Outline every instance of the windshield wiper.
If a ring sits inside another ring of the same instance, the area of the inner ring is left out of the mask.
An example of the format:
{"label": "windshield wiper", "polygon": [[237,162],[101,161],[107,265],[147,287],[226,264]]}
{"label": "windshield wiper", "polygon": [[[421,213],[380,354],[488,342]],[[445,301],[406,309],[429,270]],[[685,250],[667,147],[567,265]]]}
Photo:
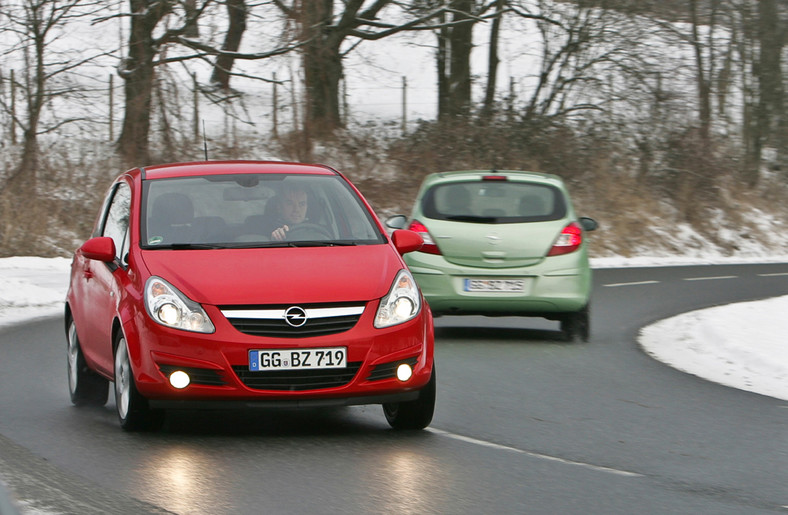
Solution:
{"label": "windshield wiper", "polygon": [[357,242],[346,241],[306,240],[299,240],[295,241],[246,242],[228,243],[175,243],[164,245],[151,246],[150,249],[155,250],[202,250],[235,249],[272,248],[295,247],[322,247],[345,246],[356,246]]}
{"label": "windshield wiper", "polygon": [[176,250],[210,250],[231,248],[226,244],[193,243],[171,243],[173,244],[160,245],[149,247],[153,249]]}
{"label": "windshield wiper", "polygon": [[298,241],[283,242],[289,246],[296,247],[322,247],[345,246],[356,246],[357,243],[350,241],[337,241],[315,240],[296,240]]}

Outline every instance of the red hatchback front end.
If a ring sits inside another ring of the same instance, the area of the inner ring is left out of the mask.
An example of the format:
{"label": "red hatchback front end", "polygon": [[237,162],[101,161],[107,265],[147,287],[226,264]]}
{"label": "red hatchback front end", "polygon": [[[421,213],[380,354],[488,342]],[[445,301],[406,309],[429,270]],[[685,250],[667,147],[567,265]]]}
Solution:
{"label": "red hatchback front end", "polygon": [[394,428],[421,429],[431,422],[435,398],[432,316],[400,255],[421,247],[421,238],[410,231],[397,231],[389,237],[360,193],[339,172],[323,166],[270,162],[214,162],[169,165],[133,170],[120,176],[110,189],[91,238],[75,253],[66,308],[70,395],[75,404],[103,404],[108,400],[109,382],[113,382],[119,419],[124,429],[150,429],[160,426],[167,409],[203,407],[305,406],[382,404],[387,419]]}

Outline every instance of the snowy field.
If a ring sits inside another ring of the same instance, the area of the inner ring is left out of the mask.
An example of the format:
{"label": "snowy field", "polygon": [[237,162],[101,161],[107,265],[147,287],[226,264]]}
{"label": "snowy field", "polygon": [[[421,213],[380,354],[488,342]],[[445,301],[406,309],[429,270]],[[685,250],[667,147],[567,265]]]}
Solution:
{"label": "snowy field", "polygon": [[[641,330],[640,344],[650,356],[675,368],[711,381],[781,399],[788,400],[788,319],[788,296],[766,300],[723,306],[687,313],[658,322]],[[61,314],[68,284],[69,258],[10,257],[0,259],[0,328],[24,321]],[[625,260],[616,258],[599,258],[591,261],[594,268],[629,266],[712,264],[732,263],[730,259],[661,259],[639,258]],[[788,261],[788,256],[765,261]]]}

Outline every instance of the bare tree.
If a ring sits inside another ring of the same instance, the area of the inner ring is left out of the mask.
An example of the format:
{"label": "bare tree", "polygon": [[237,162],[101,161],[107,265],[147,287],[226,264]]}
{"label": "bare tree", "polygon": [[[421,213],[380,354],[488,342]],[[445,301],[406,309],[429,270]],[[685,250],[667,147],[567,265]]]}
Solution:
{"label": "bare tree", "polygon": [[168,31],[162,36],[155,37],[154,32],[159,24],[174,8],[174,0],[130,0],[130,30],[128,44],[128,53],[119,70],[119,74],[124,81],[125,105],[122,129],[118,142],[118,150],[122,157],[130,163],[138,160],[149,162],[149,136],[155,60],[164,45],[173,39],[175,32],[186,32],[193,22],[185,19],[178,30]]}
{"label": "bare tree", "polygon": [[[191,30],[208,9],[219,4],[213,0],[199,0],[187,9],[178,0],[130,0],[130,29],[128,43],[128,54],[117,72],[124,79],[125,102],[124,117],[121,134],[118,141],[118,153],[128,162],[150,161],[149,146],[150,120],[155,71],[156,67],[171,63],[198,60],[209,62],[211,58],[224,58],[250,60],[264,59],[291,51],[298,46],[285,45],[269,51],[245,53],[219,49],[206,42],[188,36]],[[194,51],[192,53],[167,56],[164,50],[170,45],[177,45]],[[229,75],[233,75],[230,64],[219,66]]]}
{"label": "bare tree", "polygon": [[517,16],[533,22],[533,26],[540,37],[538,48],[539,58],[539,72],[533,79],[529,97],[525,98],[525,107],[521,117],[527,120],[561,117],[581,110],[602,109],[612,98],[603,94],[608,78],[632,68],[633,55],[637,53],[637,45],[629,36],[624,17],[615,16],[615,12],[601,6],[586,6],[584,1],[570,9],[565,5],[539,0],[532,5],[517,4],[511,9]]}
{"label": "bare tree", "polygon": [[[407,10],[393,0],[348,0],[341,3],[341,9],[336,9],[334,0],[273,0],[282,13],[297,25],[302,49],[306,96],[305,127],[318,136],[327,135],[344,124],[340,116],[339,84],[343,74],[343,57],[363,40],[377,40],[407,30],[431,30],[435,28],[424,24],[437,16],[444,9],[436,9],[410,17]],[[385,22],[382,15],[387,8],[392,8],[386,19],[403,19],[401,23]]]}
{"label": "bare tree", "polygon": [[245,0],[227,0],[226,5],[228,20],[228,27],[226,33],[224,42],[221,49],[223,51],[217,57],[215,61],[211,78],[211,83],[224,90],[229,89],[229,85],[231,73],[235,60],[234,54],[238,52],[243,35],[246,29],[246,22],[248,10]]}
{"label": "bare tree", "polygon": [[[31,192],[35,190],[36,172],[39,162],[39,136],[78,118],[68,118],[52,120],[42,127],[42,111],[47,103],[73,92],[73,88],[64,81],[57,81],[96,56],[87,57],[60,53],[56,56],[52,47],[59,36],[58,31],[73,20],[92,15],[99,6],[99,2],[80,0],[57,1],[53,0],[22,0],[5,5],[0,14],[0,20],[5,20],[0,30],[16,36],[18,43],[4,52],[9,55],[13,53],[22,54],[24,62],[23,72],[14,86],[20,90],[24,107],[24,115],[17,114],[14,122],[23,129],[23,149],[20,163],[9,179],[9,184],[12,188]],[[0,107],[10,113],[12,108],[0,97]]]}

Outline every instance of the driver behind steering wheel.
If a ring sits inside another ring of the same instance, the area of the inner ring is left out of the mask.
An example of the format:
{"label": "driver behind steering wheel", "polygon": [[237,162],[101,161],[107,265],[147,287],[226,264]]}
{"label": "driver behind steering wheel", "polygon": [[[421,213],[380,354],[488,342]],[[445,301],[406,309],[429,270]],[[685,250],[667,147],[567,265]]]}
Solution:
{"label": "driver behind steering wheel", "polygon": [[286,186],[277,200],[277,217],[274,225],[276,228],[272,231],[271,236],[272,240],[282,241],[287,238],[287,232],[297,225],[303,223],[307,220],[307,216],[308,203],[306,190],[296,185]]}

